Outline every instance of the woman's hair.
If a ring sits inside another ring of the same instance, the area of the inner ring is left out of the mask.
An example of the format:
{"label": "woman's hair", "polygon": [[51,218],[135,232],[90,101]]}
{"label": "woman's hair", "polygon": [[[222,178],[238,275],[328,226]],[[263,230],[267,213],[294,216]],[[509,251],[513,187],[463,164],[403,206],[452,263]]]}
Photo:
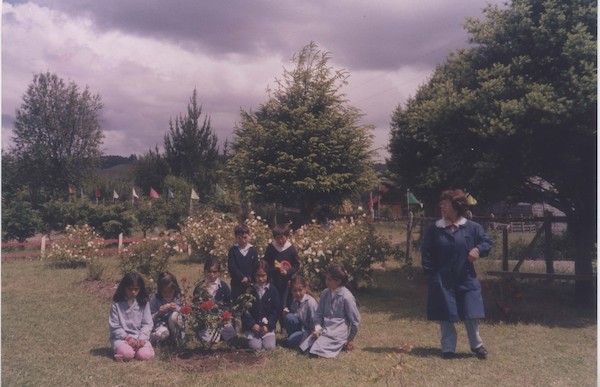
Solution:
{"label": "woman's hair", "polygon": [[447,189],[442,192],[440,196],[440,201],[447,200],[451,203],[452,207],[457,213],[460,216],[466,216],[468,210],[467,199],[466,195],[463,190],[459,189]]}
{"label": "woman's hair", "polygon": [[290,233],[290,229],[289,229],[288,225],[275,225],[272,229],[272,234],[274,237],[278,236],[282,236],[289,237]]}
{"label": "woman's hair", "polygon": [[158,275],[157,282],[157,296],[162,297],[163,290],[168,289],[172,289],[174,292],[174,297],[181,297],[181,289],[176,278],[172,273],[168,272],[163,272]]}
{"label": "woman's hair", "polygon": [[254,279],[256,275],[256,274],[259,270],[263,270],[266,272],[267,276],[267,281],[270,282],[271,278],[271,270],[269,263],[263,259],[259,259],[257,264],[255,266],[252,274],[252,278]]}
{"label": "woman's hair", "polygon": [[142,275],[136,272],[130,272],[125,274],[121,280],[113,297],[113,302],[118,302],[126,300],[126,294],[125,289],[131,286],[135,286],[139,287],[139,291],[136,300],[141,306],[145,306],[148,301],[148,296],[144,281]]}
{"label": "woman's hair", "polygon": [[214,256],[209,256],[206,260],[204,264],[204,272],[208,272],[214,266],[216,266],[220,273],[221,269],[221,264],[220,259]]}
{"label": "woman's hair", "polygon": [[237,224],[234,229],[234,233],[236,237],[240,235],[249,234],[250,234],[250,229],[248,225],[244,224]]}
{"label": "woman's hair", "polygon": [[348,283],[348,275],[345,269],[342,265],[333,265],[328,267],[327,272],[327,273],[332,279],[341,281],[341,285],[344,286]]}

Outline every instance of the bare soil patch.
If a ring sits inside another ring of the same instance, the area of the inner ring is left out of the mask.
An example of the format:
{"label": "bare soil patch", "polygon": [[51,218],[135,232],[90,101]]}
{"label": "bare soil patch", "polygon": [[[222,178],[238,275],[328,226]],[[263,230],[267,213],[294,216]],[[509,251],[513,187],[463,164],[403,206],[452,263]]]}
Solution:
{"label": "bare soil patch", "polygon": [[117,288],[117,284],[113,282],[104,281],[98,280],[83,280],[80,284],[81,287],[88,292],[97,296],[103,300],[110,302]]}
{"label": "bare soil patch", "polygon": [[177,352],[173,357],[171,361],[177,366],[190,371],[199,372],[210,372],[241,367],[263,366],[267,359],[254,351],[235,348],[218,348],[210,350],[199,348],[187,349]]}

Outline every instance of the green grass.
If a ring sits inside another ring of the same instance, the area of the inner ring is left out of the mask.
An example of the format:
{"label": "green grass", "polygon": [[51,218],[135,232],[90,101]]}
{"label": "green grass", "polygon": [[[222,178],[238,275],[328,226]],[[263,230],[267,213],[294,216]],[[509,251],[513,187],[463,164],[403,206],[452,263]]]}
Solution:
{"label": "green grass", "polygon": [[[109,302],[83,289],[80,283],[86,276],[86,269],[51,269],[38,260],[11,260],[2,263],[2,386],[43,386],[76,385],[84,386],[151,385],[314,386],[345,385],[469,386],[484,385],[511,386],[595,386],[597,357],[596,310],[572,306],[572,283],[549,284],[544,281],[528,281],[518,284],[526,298],[514,308],[519,312],[517,321],[506,322],[492,309],[489,321],[482,323],[481,334],[490,353],[488,361],[480,361],[471,356],[463,326],[459,326],[459,353],[464,357],[453,360],[444,360],[439,356],[438,325],[425,319],[425,281],[418,271],[409,276],[407,271],[396,268],[375,272],[376,287],[357,293],[363,322],[356,340],[357,349],[333,359],[311,359],[282,348],[260,355],[265,357],[264,366],[235,368],[208,373],[190,372],[174,366],[171,362],[157,358],[147,362],[116,363],[111,359],[108,338],[108,321]],[[171,267],[177,276],[200,277],[201,265],[178,261]],[[110,259],[106,278],[119,278],[115,260]],[[500,286],[499,280],[483,278],[494,286]],[[482,261],[478,270],[482,272],[486,263]]]}

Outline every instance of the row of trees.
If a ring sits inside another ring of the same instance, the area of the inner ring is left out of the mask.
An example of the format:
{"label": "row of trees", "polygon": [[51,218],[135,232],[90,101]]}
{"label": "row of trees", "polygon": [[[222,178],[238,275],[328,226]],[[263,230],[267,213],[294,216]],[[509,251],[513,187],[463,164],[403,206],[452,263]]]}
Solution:
{"label": "row of trees", "polygon": [[[503,8],[491,6],[484,11],[485,20],[468,19],[466,26],[472,47],[452,54],[406,104],[400,106],[392,113],[389,168],[400,185],[410,188],[427,203],[434,203],[440,190],[449,186],[468,187],[482,203],[500,200],[544,200],[563,210],[569,218],[569,230],[578,242],[576,272],[589,275],[595,253],[597,201],[596,184],[597,55],[596,2],[583,0],[514,0]],[[360,124],[361,113],[349,104],[342,91],[349,73],[329,67],[330,55],[311,43],[293,57],[294,69],[285,71],[265,103],[255,111],[242,110],[233,141],[220,156],[209,118],[202,116],[195,89],[185,114],[170,121],[162,154],[156,146],[136,162],[136,184],[146,189],[152,186],[165,188],[166,176],[173,175],[205,194],[219,179],[230,182],[239,202],[269,203],[301,209],[306,219],[331,210],[375,185],[371,157],[371,126]],[[25,186],[34,207],[44,200],[55,198],[69,183],[76,184],[88,174],[98,157],[102,134],[98,123],[101,101],[86,89],[82,92],[72,82],[67,85],[54,74],[36,74],[16,115],[14,146],[3,158],[16,168],[3,172],[3,201]]]}

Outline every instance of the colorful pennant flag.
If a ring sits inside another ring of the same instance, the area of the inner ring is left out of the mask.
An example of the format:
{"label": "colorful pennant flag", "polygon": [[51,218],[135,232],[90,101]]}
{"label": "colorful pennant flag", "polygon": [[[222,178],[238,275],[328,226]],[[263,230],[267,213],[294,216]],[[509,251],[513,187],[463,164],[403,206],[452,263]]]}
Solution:
{"label": "colorful pennant flag", "polygon": [[173,199],[174,197],[174,196],[173,192],[169,189],[168,190],[168,199]]}
{"label": "colorful pennant flag", "polygon": [[160,196],[151,186],[150,191],[149,195],[150,197],[151,198],[156,199],[160,197]]}
{"label": "colorful pennant flag", "polygon": [[68,194],[70,195],[74,195],[75,193],[73,188],[70,184],[68,187]]}
{"label": "colorful pennant flag", "polygon": [[139,197],[135,190],[135,188],[132,188],[132,198],[137,199],[139,199]]}
{"label": "colorful pennant flag", "polygon": [[113,199],[117,199],[119,198],[119,194],[115,191],[117,190],[113,190]]}

